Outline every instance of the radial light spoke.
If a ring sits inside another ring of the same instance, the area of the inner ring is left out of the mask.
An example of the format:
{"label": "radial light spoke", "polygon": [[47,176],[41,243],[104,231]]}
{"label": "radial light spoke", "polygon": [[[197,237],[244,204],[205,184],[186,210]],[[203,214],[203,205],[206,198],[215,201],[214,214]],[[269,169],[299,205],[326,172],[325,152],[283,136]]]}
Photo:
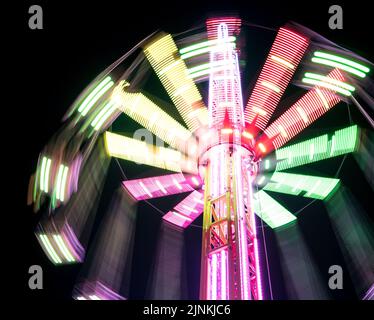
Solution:
{"label": "radial light spoke", "polygon": [[[340,97],[336,93],[335,91],[324,88],[321,88],[317,86],[310,90],[268,127],[265,129],[264,134],[258,141],[258,147],[262,153],[269,153],[273,148],[278,149],[288,141],[295,136],[341,101]],[[327,75],[330,78],[335,79],[340,81],[344,81],[344,77],[338,69],[335,69]]]}
{"label": "radial light spoke", "polygon": [[138,179],[123,181],[123,185],[130,194],[138,201],[153,198],[157,198],[166,196],[176,194],[192,191],[197,188],[201,187],[202,183],[201,179],[197,176],[193,175],[187,175],[180,173],[176,174],[172,174],[153,177]]}
{"label": "radial light spoke", "polygon": [[204,202],[203,200],[204,196],[202,191],[197,191],[195,190],[189,195],[184,199],[170,211],[163,216],[163,219],[171,223],[181,227],[186,228],[203,212],[204,206]]}
{"label": "radial light spoke", "polygon": [[309,44],[309,39],[293,31],[286,27],[279,28],[279,30],[266,61],[247,104],[244,116],[246,122],[250,124],[251,130],[257,132],[250,132],[255,136],[260,130],[264,130],[271,116],[279,102]]}
{"label": "radial light spoke", "polygon": [[196,161],[185,157],[181,152],[168,148],[154,146],[143,141],[126,137],[106,131],[104,136],[106,149],[108,155],[140,164],[143,164],[177,172],[182,172],[197,173],[197,166]]}
{"label": "radial light spoke", "polygon": [[186,65],[179,55],[178,49],[171,35],[166,34],[146,46],[144,52],[151,65],[160,79],[164,87],[190,130],[193,132],[198,129],[201,125],[206,125],[208,120],[208,113],[200,94],[192,78],[188,77],[188,73]]}
{"label": "radial light spoke", "polygon": [[323,200],[325,199],[336,191],[339,185],[340,181],[339,179],[305,175],[299,174],[295,174],[279,172],[275,172],[272,177],[270,181],[264,188],[264,190],[288,194],[294,195]]}
{"label": "radial light spoke", "polygon": [[124,89],[127,83],[122,82],[113,90],[112,99],[118,108],[128,116],[159,137],[164,141],[174,148],[184,153],[188,153],[187,147],[192,143],[191,132],[185,128],[170,116],[152,101],[140,92],[134,93],[126,92]]}
{"label": "radial light spoke", "polygon": [[358,146],[359,136],[359,130],[356,124],[339,130],[336,130],[332,136],[327,134],[326,134],[278,149],[275,153],[277,162],[275,171],[279,171],[315,162],[345,154],[354,152]]}
{"label": "radial light spoke", "polygon": [[278,202],[265,192],[266,191],[262,191],[262,190],[254,194],[254,205],[255,213],[267,224],[273,229],[286,225],[296,220],[296,217],[285,208]]}

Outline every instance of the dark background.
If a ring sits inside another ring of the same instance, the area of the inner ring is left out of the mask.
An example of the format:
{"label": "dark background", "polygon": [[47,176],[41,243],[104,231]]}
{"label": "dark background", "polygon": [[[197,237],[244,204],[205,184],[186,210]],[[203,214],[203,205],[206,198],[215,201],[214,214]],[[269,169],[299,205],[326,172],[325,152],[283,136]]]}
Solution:
{"label": "dark background", "polygon": [[[28,180],[35,168],[39,152],[60,125],[61,119],[68,107],[91,80],[105,68],[153,31],[161,29],[171,33],[178,33],[204,21],[209,14],[235,12],[248,22],[276,28],[291,20],[301,24],[368,59],[373,61],[372,34],[372,18],[367,3],[363,1],[340,2],[290,1],[198,1],[176,1],[171,3],[139,1],[107,1],[98,3],[90,1],[21,1],[14,10],[15,16],[10,46],[10,51],[16,63],[12,64],[12,74],[17,82],[11,108],[17,121],[16,130],[22,138],[22,147],[13,144],[19,181],[13,188],[19,198],[11,212],[16,217],[15,228],[19,241],[16,257],[19,261],[14,268],[17,272],[16,281],[21,287],[22,295],[29,299],[70,299],[78,268],[73,266],[58,268],[51,265],[39,247],[33,233],[38,218],[26,204]],[[324,251],[318,257],[318,264],[322,271],[338,260],[344,266],[341,253],[332,235],[332,231],[323,205],[317,202],[304,211],[300,224],[313,252]],[[371,190],[352,158],[348,157],[341,173],[345,185],[355,191],[366,211],[370,212]],[[143,248],[148,240],[143,238],[152,228],[152,223],[157,223],[158,216],[149,206],[143,205],[139,208],[144,215],[136,222],[140,227],[136,237],[138,246]],[[44,271],[44,290],[29,290],[27,285],[29,265],[40,264]],[[247,45],[261,48],[256,57],[258,63],[254,63],[242,83],[249,84],[254,80],[250,72],[258,72],[270,44],[260,38]],[[333,4],[340,4],[344,11],[344,30],[329,30],[328,25],[328,7]],[[44,30],[30,30],[28,26],[28,7],[33,4],[41,4],[44,14]],[[326,127],[334,128],[349,123],[346,108],[314,125],[310,130]],[[134,280],[132,298],[141,298],[144,291],[141,272],[148,272],[139,264]],[[344,292],[333,293],[335,299],[357,299],[350,280],[346,279]],[[199,250],[198,238],[200,229],[189,230],[187,236],[192,248]],[[360,114],[351,107],[353,121],[364,127],[368,126]],[[188,257],[195,257],[191,267],[197,274],[199,267],[199,255],[188,252]],[[318,172],[327,172],[340,163],[329,163],[318,167]],[[279,284],[274,289],[278,298],[286,298],[283,286]],[[297,209],[305,203],[301,202],[286,202]],[[192,287],[190,295],[195,298],[198,288]],[[314,238],[316,227],[320,230],[318,239]],[[141,260],[135,257],[134,263]]]}

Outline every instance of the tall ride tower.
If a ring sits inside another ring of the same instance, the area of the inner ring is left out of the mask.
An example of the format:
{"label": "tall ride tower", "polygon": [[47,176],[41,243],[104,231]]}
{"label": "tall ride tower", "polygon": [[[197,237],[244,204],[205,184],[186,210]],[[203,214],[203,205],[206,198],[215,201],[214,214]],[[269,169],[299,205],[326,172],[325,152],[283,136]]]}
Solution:
{"label": "tall ride tower", "polygon": [[262,299],[262,294],[257,234],[253,206],[252,183],[256,176],[257,168],[253,144],[253,137],[246,131],[244,119],[240,76],[237,53],[234,42],[230,40],[229,28],[226,22],[218,23],[216,36],[217,44],[210,54],[210,63],[211,69],[209,83],[209,129],[203,136],[206,140],[200,161],[200,170],[205,181],[202,254],[201,263],[201,276],[200,299],[219,300],[229,299],[254,300]]}

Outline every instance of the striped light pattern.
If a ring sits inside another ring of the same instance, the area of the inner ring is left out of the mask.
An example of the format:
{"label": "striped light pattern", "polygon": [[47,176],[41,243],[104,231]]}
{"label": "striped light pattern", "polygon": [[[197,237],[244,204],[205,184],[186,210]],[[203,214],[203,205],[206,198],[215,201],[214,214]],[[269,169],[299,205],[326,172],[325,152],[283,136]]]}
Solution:
{"label": "striped light pattern", "polygon": [[206,25],[207,27],[208,38],[209,40],[213,40],[218,38],[218,34],[217,32],[219,25],[223,23],[227,25],[228,33],[230,37],[238,35],[240,33],[241,25],[241,19],[237,17],[221,17],[219,18],[211,18],[207,19]]}
{"label": "striped light pattern", "polygon": [[62,202],[64,201],[65,197],[67,182],[69,168],[66,166],[62,164],[60,164],[57,174],[55,182],[55,197]]}
{"label": "striped light pattern", "polygon": [[64,235],[58,234],[49,234],[41,233],[36,235],[44,251],[53,264],[65,264],[74,263],[79,261],[75,255],[74,251],[71,247],[68,240]]}
{"label": "striped light pattern", "polygon": [[203,211],[204,207],[203,196],[203,192],[197,191],[195,190],[184,199],[170,211],[163,216],[163,219],[173,224],[183,228],[187,228]]}
{"label": "striped light pattern", "polygon": [[119,295],[116,291],[99,281],[89,281],[85,280],[84,282],[76,286],[74,290],[73,297],[76,300],[81,300],[85,301],[90,300],[125,300],[125,297]]}
{"label": "striped light pattern", "polygon": [[355,89],[356,88],[347,83],[318,74],[307,72],[302,80],[302,82],[307,84],[314,85],[325,88],[333,90],[337,92],[346,96],[350,96]]}
{"label": "striped light pattern", "polygon": [[209,281],[208,288],[208,295],[209,299],[214,300],[227,300],[228,298],[229,287],[228,274],[228,266],[229,262],[228,260],[229,256],[227,246],[210,253],[208,259],[208,277]]}
{"label": "striped light pattern", "polygon": [[188,73],[191,78],[197,78],[208,75],[212,72],[223,71],[227,70],[232,67],[232,62],[225,62],[217,61],[219,62],[214,62],[201,65],[188,69]]}
{"label": "striped light pattern", "polygon": [[52,244],[48,236],[44,234],[40,234],[39,236],[38,234],[38,240],[39,240],[41,244],[43,249],[47,255],[50,260],[55,264],[60,264],[63,262],[62,261],[59,256]]}
{"label": "striped light pattern", "polygon": [[[262,136],[260,139],[261,143],[265,143],[268,138],[272,143],[276,149],[282,146],[293,137],[299,133],[339,102],[340,102],[340,98],[336,95],[334,91],[323,88],[315,87],[309,91],[269,126],[264,131],[266,137]],[[339,81],[344,81],[345,79],[339,70],[335,69],[327,75],[328,77]],[[266,148],[266,152],[269,152],[271,148]],[[279,129],[283,127],[283,131]]]}
{"label": "striped light pattern", "polygon": [[[179,51],[180,55],[181,55],[181,59],[186,59],[199,55],[211,52],[213,48],[222,44],[222,41],[219,41],[216,39],[212,40],[210,40],[194,44],[190,46],[184,48]],[[227,38],[225,42],[230,43],[232,43],[232,46],[235,47],[235,42],[236,38],[232,36]]]}
{"label": "striped light pattern", "polygon": [[292,214],[278,202],[265,192],[262,190],[254,194],[254,205],[255,213],[268,225],[273,229],[286,225],[296,220],[296,217]]}
{"label": "striped light pattern", "polygon": [[39,176],[39,184],[40,190],[45,192],[47,193],[49,192],[49,188],[50,172],[52,160],[49,158],[45,156],[43,156],[42,159],[40,171]]}
{"label": "striped light pattern", "polygon": [[323,200],[337,190],[337,188],[339,185],[339,179],[319,177],[317,176],[311,176],[299,174],[295,174],[279,172],[275,172],[272,177],[270,182],[264,187],[264,190],[288,194]]}
{"label": "striped light pattern", "polygon": [[197,165],[195,161],[187,158],[178,151],[169,148],[159,147],[148,144],[144,141],[133,139],[106,131],[104,137],[106,150],[108,155],[140,164],[143,164],[168,170],[176,172],[180,172],[182,171],[192,173],[197,173]]}
{"label": "striped light pattern", "polygon": [[256,122],[252,124],[259,130],[264,130],[271,116],[279,102],[293,75],[308,46],[309,42],[307,38],[296,33],[282,26],[279,30],[266,61],[247,104],[245,112],[245,121],[249,123]]}
{"label": "striped light pattern", "polygon": [[193,132],[203,125],[207,125],[208,115],[207,110],[203,102],[200,94],[193,80],[188,75],[187,68],[184,61],[180,58],[177,47],[171,35],[167,34],[156,40],[147,46],[144,50],[145,55],[158,76],[167,92],[190,130]]}
{"label": "striped light pattern", "polygon": [[[210,63],[225,65],[225,69],[212,68],[210,73],[209,88],[209,127],[216,126],[221,127],[226,125],[224,122],[227,120],[227,124],[236,126],[239,125],[244,126],[243,111],[243,105],[241,88],[240,75],[237,53],[229,44],[223,45],[223,44],[211,51],[210,58]],[[220,25],[220,31],[218,35],[218,39],[224,41],[229,37],[229,31],[226,25]],[[229,128],[224,128],[228,130],[222,133],[231,133]],[[225,119],[226,114],[229,119]]]}
{"label": "striped light pattern", "polygon": [[154,134],[161,138],[164,141],[174,148],[184,152],[187,150],[187,143],[191,137],[191,132],[185,128],[160,108],[151,100],[141,93],[130,93],[123,90],[124,83],[120,83],[113,91],[112,100],[120,110]]}
{"label": "striped light pattern", "polygon": [[[186,175],[179,173],[181,174],[172,174],[154,177],[138,179],[123,181],[123,185],[130,194],[138,201],[152,198],[156,198],[176,194],[193,191],[196,188],[201,187],[202,182],[199,177],[194,176]],[[199,183],[196,186],[196,180]]]}
{"label": "striped light pattern", "polygon": [[67,262],[74,262],[75,260],[74,258],[69,251],[69,250],[64,241],[60,235],[53,235],[53,238],[63,256]]}
{"label": "striped light pattern", "polygon": [[[332,136],[326,134],[298,143],[287,146],[279,149],[275,151],[277,162],[276,167],[276,171],[280,171],[318,161],[353,152],[357,149],[359,138],[359,131],[358,126],[354,125],[338,130],[336,130]],[[311,152],[313,149],[313,155]]]}
{"label": "striped light pattern", "polygon": [[88,95],[82,102],[79,106],[78,108],[78,112],[83,116],[85,116],[92,108],[101,97],[114,85],[114,80],[113,82],[110,76],[108,76],[101,81]]}
{"label": "striped light pattern", "polygon": [[340,69],[362,78],[364,78],[369,71],[370,73],[370,69],[362,64],[350,59],[348,59],[339,55],[334,54],[327,52],[319,51],[315,51],[312,58],[312,62]]}
{"label": "striped light pattern", "polygon": [[91,126],[95,129],[93,130],[97,131],[101,130],[104,123],[106,123],[109,118],[116,112],[117,108],[113,101],[108,101],[104,106],[97,114],[91,123]]}

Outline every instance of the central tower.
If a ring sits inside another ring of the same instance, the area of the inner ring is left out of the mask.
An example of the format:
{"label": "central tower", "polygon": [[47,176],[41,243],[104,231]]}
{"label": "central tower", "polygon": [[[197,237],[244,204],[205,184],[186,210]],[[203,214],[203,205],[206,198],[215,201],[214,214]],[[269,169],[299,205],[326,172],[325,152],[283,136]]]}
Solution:
{"label": "central tower", "polygon": [[202,253],[201,264],[200,299],[221,300],[236,299],[243,300],[262,299],[262,292],[256,226],[253,208],[252,184],[257,172],[257,166],[253,149],[253,138],[245,129],[238,55],[227,22],[223,21],[217,23],[215,38],[215,45],[210,54],[209,105],[209,129],[202,137],[205,142],[205,149],[200,161],[200,171],[205,179]]}

